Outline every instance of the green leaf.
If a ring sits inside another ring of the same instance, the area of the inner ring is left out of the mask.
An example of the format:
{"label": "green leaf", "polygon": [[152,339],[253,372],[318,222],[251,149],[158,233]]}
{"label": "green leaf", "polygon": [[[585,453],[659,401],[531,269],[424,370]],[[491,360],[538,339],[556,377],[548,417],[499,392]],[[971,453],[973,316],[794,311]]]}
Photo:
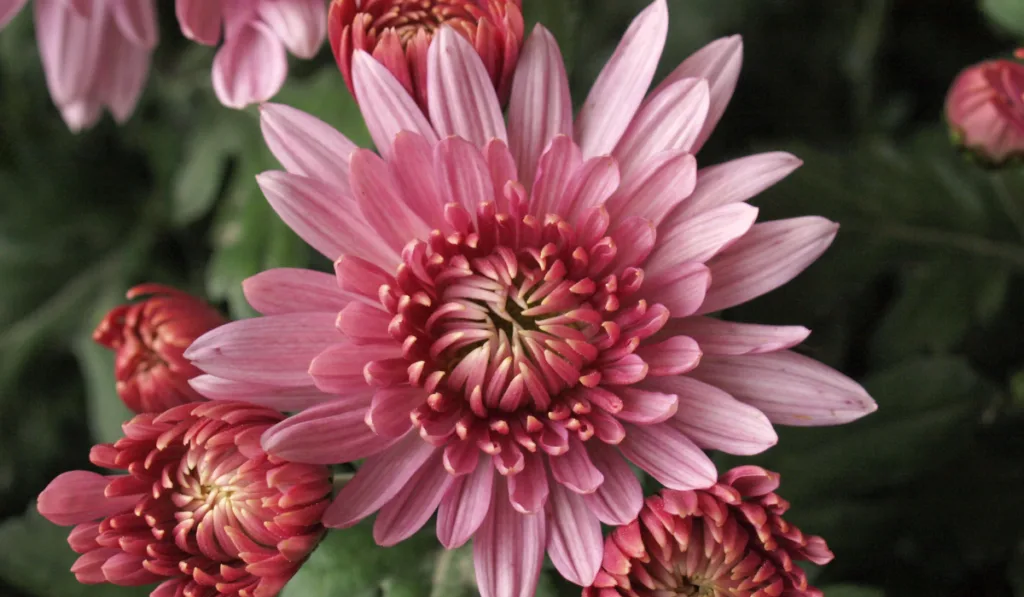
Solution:
{"label": "green leaf", "polygon": [[[213,206],[224,183],[224,173],[229,161],[238,152],[240,141],[240,119],[218,115],[217,120],[204,127],[197,127],[196,132],[189,142],[185,152],[186,160],[175,177],[173,193],[172,223],[177,226],[184,226],[192,223],[206,215]],[[245,125],[252,126],[252,121]]]}
{"label": "green leaf", "polygon": [[848,584],[836,584],[823,587],[819,587],[827,597],[885,597],[885,592],[878,588]]}
{"label": "green leaf", "polygon": [[986,16],[1000,27],[1016,35],[1024,35],[1024,3],[1019,0],[982,0],[981,7]]}
{"label": "green leaf", "polygon": [[90,585],[79,584],[69,569],[78,557],[65,542],[70,529],[57,526],[47,521],[31,508],[25,515],[9,519],[0,524],[0,545],[6,546],[0,552],[0,578],[12,586],[38,597],[50,597],[56,595],[73,595],[77,597],[140,597],[149,593],[153,587],[120,587],[108,584]]}

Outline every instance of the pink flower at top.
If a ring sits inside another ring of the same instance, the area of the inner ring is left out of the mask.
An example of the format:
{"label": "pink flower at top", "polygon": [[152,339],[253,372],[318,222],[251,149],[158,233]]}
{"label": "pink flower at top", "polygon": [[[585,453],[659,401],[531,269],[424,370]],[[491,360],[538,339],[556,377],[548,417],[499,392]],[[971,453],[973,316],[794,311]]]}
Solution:
{"label": "pink flower at top", "polygon": [[506,124],[491,77],[473,46],[453,29],[443,26],[428,51],[427,115],[386,67],[361,50],[353,56],[352,81],[379,154],[360,148],[313,116],[279,104],[263,106],[263,135],[286,171],[265,172],[257,179],[273,208],[304,239],[335,262],[335,276],[297,268],[269,270],[244,282],[245,296],[262,317],[227,324],[197,339],[184,355],[205,372],[192,385],[210,399],[243,399],[298,413],[267,431],[262,444],[269,453],[297,462],[330,463],[367,459],[324,514],[327,527],[347,527],[376,512],[376,542],[390,546],[414,534],[437,512],[436,533],[449,549],[473,539],[476,574],[482,597],[532,596],[546,550],[564,577],[583,586],[593,583],[602,560],[601,525],[634,521],[643,505],[641,486],[629,467],[631,462],[674,491],[714,486],[718,473],[704,449],[754,455],[778,441],[772,424],[831,425],[849,422],[875,410],[875,403],[856,382],[789,349],[807,337],[808,329],[725,322],[707,315],[751,300],[788,282],[821,255],[836,234],[836,224],[814,216],[756,224],[757,209],[744,202],[797,168],[799,160],[783,152],[756,155],[698,170],[694,156],[724,112],[739,74],[740,38],[721,39],[695,53],[648,95],[668,30],[667,2],[657,0],[632,23],[574,121],[563,60],[552,34],[538,26],[525,44],[513,81]]}
{"label": "pink flower at top", "polygon": [[[119,123],[128,119],[133,112],[148,75],[151,53],[158,39],[154,0],[35,0],[34,7],[37,40],[50,95],[69,128],[74,132],[94,126],[105,107]],[[27,0],[0,0],[0,30],[21,10]]]}
{"label": "pink flower at top", "polygon": [[219,100],[228,107],[239,108],[268,100],[280,90],[287,76],[287,51],[301,58],[312,58],[318,51],[326,36],[327,11],[325,0],[176,0],[176,14],[183,33],[196,42],[213,46],[220,42],[222,29],[224,41],[213,62],[213,86]]}
{"label": "pink flower at top", "polygon": [[947,120],[957,141],[987,162],[999,164],[1010,158],[1024,155],[1024,64],[1009,60],[994,60],[971,66],[960,73],[949,90],[945,107]]}

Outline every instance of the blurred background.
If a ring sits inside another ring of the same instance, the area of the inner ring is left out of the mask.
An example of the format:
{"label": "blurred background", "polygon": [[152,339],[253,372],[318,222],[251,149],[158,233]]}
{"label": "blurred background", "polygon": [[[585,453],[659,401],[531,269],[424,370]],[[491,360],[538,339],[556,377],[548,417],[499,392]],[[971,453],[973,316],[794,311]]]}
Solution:
{"label": "blurred background", "polygon": [[[742,33],[746,58],[736,96],[699,160],[708,165],[757,151],[785,149],[806,160],[804,167],[755,201],[764,220],[819,213],[842,223],[838,239],[824,257],[794,282],[725,316],[739,320],[809,326],[814,332],[801,350],[862,381],[879,403],[879,412],[841,429],[780,429],[780,445],[752,461],[782,473],[781,495],[794,504],[789,518],[807,533],[823,535],[836,554],[834,563],[809,575],[828,597],[1024,597],[1024,174],[1018,166],[986,170],[953,148],[941,116],[945,92],[959,70],[983,59],[1009,56],[1024,36],[1024,1],[831,0],[670,0],[671,26],[661,74],[719,35]],[[218,104],[208,82],[213,51],[182,40],[169,1],[162,8],[163,33],[143,100],[131,121],[118,129],[109,118],[87,133],[71,135],[48,98],[34,41],[31,11],[25,11],[0,36],[0,596],[142,596],[147,590],[78,585],[68,570],[74,558],[62,530],[34,514],[34,498],[54,475],[87,465],[90,444],[116,439],[128,414],[114,391],[111,353],[91,342],[91,330],[132,284],[160,281],[206,297],[234,319],[252,315],[241,296],[240,280],[272,266],[327,266],[277,219],[259,192],[253,175],[278,166],[261,141],[256,110],[235,112]],[[376,549],[366,526],[332,534],[283,594],[292,597],[445,597],[474,595],[468,552],[439,553],[429,531],[392,550]],[[579,103],[629,22],[647,0],[523,0],[529,26],[539,19],[557,34]],[[370,142],[326,45],[317,60],[294,62],[288,84],[275,100],[306,110],[335,125],[362,146]],[[546,574],[540,595],[578,595]]]}

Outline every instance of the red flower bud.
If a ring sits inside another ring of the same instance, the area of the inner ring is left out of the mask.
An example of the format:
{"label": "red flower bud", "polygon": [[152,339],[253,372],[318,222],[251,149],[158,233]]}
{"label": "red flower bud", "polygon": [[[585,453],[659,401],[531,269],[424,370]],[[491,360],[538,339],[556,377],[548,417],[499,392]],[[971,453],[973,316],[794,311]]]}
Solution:
{"label": "red flower bud", "polygon": [[755,466],[742,466],[729,471],[712,488],[694,491],[664,490],[661,495],[649,497],[637,520],[614,530],[606,541],[602,567],[593,585],[583,590],[583,597],[657,597],[665,595],[727,595],[735,597],[822,597],[821,591],[808,585],[805,573],[794,561],[807,560],[820,565],[832,561],[833,555],[821,537],[806,535],[782,518],[790,505],[774,493],[779,484],[779,476]]}
{"label": "red flower bud", "polygon": [[262,433],[284,418],[280,413],[266,408],[233,401],[178,405],[162,413],[141,413],[124,425],[125,437],[113,444],[95,445],[89,457],[96,466],[125,472],[108,476],[82,470],[64,473],[51,482],[38,498],[38,511],[52,523],[74,527],[67,541],[81,555],[71,569],[82,584],[107,582],[127,587],[161,582],[151,597],[272,597],[286,584],[325,533],[319,519],[329,503],[331,488],[328,469],[323,466],[291,463],[265,453],[259,444]]}
{"label": "red flower bud", "polygon": [[524,33],[524,24],[519,0],[333,0],[330,10],[328,28],[330,42],[338,64],[350,91],[355,95],[351,67],[355,50],[365,50],[391,71],[423,109],[427,110],[427,50],[439,26],[449,25],[471,42],[479,53],[496,88],[500,102],[504,104],[509,96],[512,79]]}
{"label": "red flower bud", "polygon": [[999,164],[1012,157],[1024,154],[1024,64],[1008,60],[993,60],[971,66],[960,73],[951,87],[946,100],[946,116],[956,141],[989,163]]}
{"label": "red flower bud", "polygon": [[116,352],[115,374],[118,394],[128,407],[136,412],[160,412],[177,405],[204,400],[187,382],[201,372],[181,355],[196,338],[225,322],[220,314],[207,304],[192,296],[172,288],[155,284],[145,284],[129,289],[127,299],[144,298],[139,302],[119,306],[110,311],[93,332],[93,339],[98,343]]}

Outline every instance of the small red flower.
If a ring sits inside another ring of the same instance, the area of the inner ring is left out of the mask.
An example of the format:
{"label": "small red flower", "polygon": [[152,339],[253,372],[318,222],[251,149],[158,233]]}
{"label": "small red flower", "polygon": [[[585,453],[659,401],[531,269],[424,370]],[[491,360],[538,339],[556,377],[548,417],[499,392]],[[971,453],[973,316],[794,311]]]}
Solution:
{"label": "small red flower", "polygon": [[583,597],[663,597],[668,595],[722,597],[822,597],[822,591],[808,585],[805,573],[794,561],[805,560],[821,565],[833,560],[833,555],[821,537],[805,535],[781,517],[790,505],[773,492],[779,486],[779,475],[754,466],[744,466],[733,469],[721,477],[719,483],[705,490],[693,491],[664,490],[661,495],[649,497],[638,519],[617,529],[607,538],[602,568],[593,585],[583,590]]}
{"label": "small red flower", "polygon": [[956,141],[989,163],[999,164],[1012,157],[1024,155],[1024,64],[1008,60],[992,60],[969,67],[960,73],[951,87],[946,100],[946,117]]}
{"label": "small red flower", "polygon": [[127,299],[146,298],[136,303],[116,307],[108,313],[92,334],[96,342],[116,352],[115,373],[118,393],[127,406],[135,412],[160,412],[177,405],[205,399],[189,386],[188,380],[202,373],[182,356],[185,349],[200,335],[222,324],[224,320],[218,312],[197,298],[175,289],[157,284],[145,284],[129,289]]}
{"label": "small red flower", "polygon": [[449,25],[471,42],[481,57],[503,105],[508,99],[513,75],[524,35],[524,24],[519,0],[333,0],[330,10],[328,30],[330,42],[340,69],[350,90],[356,96],[352,74],[352,60],[355,50],[364,50],[388,68],[423,109],[427,111],[427,50],[439,26]]}
{"label": "small red flower", "polygon": [[141,413],[124,425],[125,437],[113,444],[95,445],[89,457],[97,467],[125,471],[122,475],[103,476],[94,472],[74,471],[59,475],[38,497],[38,511],[52,523],[74,527],[67,541],[81,555],[71,569],[80,583],[93,584],[107,582],[127,587],[161,582],[150,597],[272,597],[286,584],[322,537],[321,517],[332,491],[327,467],[292,463],[266,454],[259,445],[263,432],[284,416],[267,408],[229,401],[179,405],[161,414]]}

